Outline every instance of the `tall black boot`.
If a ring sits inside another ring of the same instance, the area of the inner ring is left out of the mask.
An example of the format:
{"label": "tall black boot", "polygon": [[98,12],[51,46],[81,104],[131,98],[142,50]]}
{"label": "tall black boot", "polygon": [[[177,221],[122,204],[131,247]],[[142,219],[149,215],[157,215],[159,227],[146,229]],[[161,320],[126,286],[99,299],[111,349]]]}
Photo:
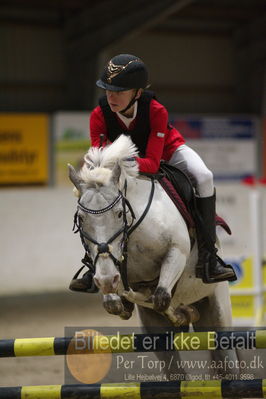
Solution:
{"label": "tall black boot", "polygon": [[92,271],[88,271],[83,274],[83,276],[79,278],[75,275],[71,281],[69,287],[70,290],[79,292],[94,293],[98,292],[98,288],[95,285],[93,279],[93,274],[90,272]]}
{"label": "tall black boot", "polygon": [[[93,277],[94,277],[94,271],[92,259],[90,257],[86,251],[84,258],[82,260],[83,265],[81,267],[75,274],[70,283],[69,288],[70,290],[75,291],[89,293],[97,293],[99,290],[97,286],[95,285]],[[79,277],[80,273],[82,272],[85,267],[89,268],[88,269],[83,275],[82,277]]]}
{"label": "tall black boot", "polygon": [[202,278],[203,282],[207,283],[211,283],[229,280],[230,281],[236,280],[236,276],[232,266],[226,265],[223,261],[217,254],[217,248],[215,247],[216,237],[216,229],[215,218],[216,214],[215,209],[216,196],[214,195],[210,197],[197,197],[196,199],[199,216],[199,225],[197,237],[198,237],[198,263],[196,267],[196,277]]}

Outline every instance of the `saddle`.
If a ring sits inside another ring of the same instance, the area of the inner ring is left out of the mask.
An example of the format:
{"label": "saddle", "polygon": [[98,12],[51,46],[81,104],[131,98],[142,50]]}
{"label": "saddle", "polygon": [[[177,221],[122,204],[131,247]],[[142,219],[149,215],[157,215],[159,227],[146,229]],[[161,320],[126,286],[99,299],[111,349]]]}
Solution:
{"label": "saddle", "polygon": [[[184,219],[187,225],[189,231],[194,228],[198,227],[199,221],[199,212],[197,208],[196,198],[195,191],[189,178],[184,172],[177,168],[165,162],[161,162],[160,166],[159,173],[155,175],[156,178],[163,188],[167,194],[171,199],[179,211]],[[217,215],[216,216],[216,226],[220,226],[231,236],[231,230],[227,223],[226,223],[224,219]]]}
{"label": "saddle", "polygon": [[[161,162],[159,170],[157,174],[143,173],[139,174],[152,178],[155,178],[159,182],[166,193],[171,199],[181,214],[186,223],[189,232],[193,229],[197,228],[201,229],[201,218],[197,206],[195,190],[188,176],[181,170],[165,162]],[[223,218],[217,215],[216,216],[216,226],[220,226],[230,235],[232,234],[230,228]]]}

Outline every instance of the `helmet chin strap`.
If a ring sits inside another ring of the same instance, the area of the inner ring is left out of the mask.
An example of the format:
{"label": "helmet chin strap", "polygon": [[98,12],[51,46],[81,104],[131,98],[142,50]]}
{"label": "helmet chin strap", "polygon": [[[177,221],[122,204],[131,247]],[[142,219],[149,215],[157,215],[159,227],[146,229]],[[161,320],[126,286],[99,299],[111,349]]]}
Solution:
{"label": "helmet chin strap", "polygon": [[128,109],[132,107],[137,100],[136,95],[137,97],[138,89],[136,89],[136,91],[133,97],[129,103],[123,110],[119,111],[122,114],[128,110]]}

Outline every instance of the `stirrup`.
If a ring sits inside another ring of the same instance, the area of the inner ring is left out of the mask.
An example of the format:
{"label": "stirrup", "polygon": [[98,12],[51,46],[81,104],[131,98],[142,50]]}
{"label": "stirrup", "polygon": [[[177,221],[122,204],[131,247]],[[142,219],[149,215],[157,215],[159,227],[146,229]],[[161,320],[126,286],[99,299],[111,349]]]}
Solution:
{"label": "stirrup", "polygon": [[99,290],[95,283],[94,284],[93,276],[93,272],[90,270],[84,273],[84,274],[81,278],[77,278],[86,265],[83,265],[75,274],[72,279],[70,283],[69,288],[71,291],[89,293],[97,293]]}
{"label": "stirrup", "polygon": [[227,264],[216,254],[216,260],[224,267],[229,269],[233,272],[233,276],[229,277],[219,277],[219,275],[215,277],[211,277],[210,273],[210,269],[209,256],[207,258],[203,263],[203,265],[199,266],[198,264],[196,267],[196,278],[201,278],[202,280],[205,284],[209,284],[221,282],[226,281],[232,282],[237,280],[237,277],[233,268],[231,265]]}

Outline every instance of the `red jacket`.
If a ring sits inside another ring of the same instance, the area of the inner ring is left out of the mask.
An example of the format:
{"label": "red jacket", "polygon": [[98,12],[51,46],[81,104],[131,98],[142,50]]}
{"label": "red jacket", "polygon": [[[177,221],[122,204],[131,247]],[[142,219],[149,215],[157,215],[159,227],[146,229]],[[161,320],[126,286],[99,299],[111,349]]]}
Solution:
{"label": "red jacket", "polygon": [[[158,171],[161,159],[162,160],[170,161],[169,160],[176,149],[181,145],[185,143],[183,136],[174,128],[168,128],[168,112],[164,106],[154,99],[152,99],[150,103],[150,133],[146,149],[146,153],[144,158],[136,158],[139,165],[139,170],[142,172],[151,173],[155,173]],[[90,118],[90,127],[91,145],[96,147],[100,146],[100,134],[104,134],[107,142],[108,140],[108,135],[107,128],[102,110],[98,105],[92,112]],[[132,121],[128,129],[118,116],[117,118],[124,130],[130,130],[133,128],[136,118]]]}

